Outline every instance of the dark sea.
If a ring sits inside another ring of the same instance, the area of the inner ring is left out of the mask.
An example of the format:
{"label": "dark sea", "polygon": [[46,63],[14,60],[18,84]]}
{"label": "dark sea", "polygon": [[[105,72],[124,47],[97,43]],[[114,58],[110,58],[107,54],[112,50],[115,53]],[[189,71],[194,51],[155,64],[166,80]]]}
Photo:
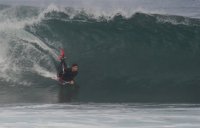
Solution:
{"label": "dark sea", "polygon": [[[200,0],[86,0],[0,0],[0,128],[200,128]],[[75,85],[68,85],[62,86],[55,80],[57,67],[59,63],[58,58],[60,48],[64,48],[66,56],[66,61],[69,67],[73,62],[79,64],[79,73],[75,80]]]}

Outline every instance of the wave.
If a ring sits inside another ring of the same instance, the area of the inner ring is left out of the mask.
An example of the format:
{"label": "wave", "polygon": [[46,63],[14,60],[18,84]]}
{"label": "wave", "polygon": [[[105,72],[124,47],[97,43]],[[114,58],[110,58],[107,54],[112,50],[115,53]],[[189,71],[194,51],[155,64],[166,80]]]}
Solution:
{"label": "wave", "polygon": [[[2,85],[6,85],[5,92],[12,92],[15,88],[17,97],[22,97],[22,95],[17,93],[22,88],[27,91],[23,96],[27,97],[27,100],[31,102],[38,101],[43,101],[50,102],[55,99],[56,92],[58,87],[56,82],[49,78],[55,77],[58,51],[61,46],[65,49],[68,58],[67,62],[70,64],[76,61],[80,66],[80,72],[76,81],[80,88],[79,91],[72,91],[62,92],[67,88],[60,90],[59,99],[63,100],[63,96],[67,93],[67,97],[75,96],[71,92],[80,94],[77,100],[82,102],[86,101],[99,102],[199,102],[199,87],[198,85],[200,81],[199,68],[200,63],[199,59],[200,53],[200,23],[199,19],[195,19],[179,16],[139,13],[135,13],[127,17],[120,13],[108,16],[100,15],[96,15],[83,10],[77,10],[73,8],[64,8],[60,9],[52,5],[44,10],[37,8],[27,9],[30,7],[22,7],[15,9],[19,13],[13,13],[12,18],[9,10],[13,10],[13,7],[6,7],[0,11],[0,15],[4,17],[0,22],[0,44],[2,53],[0,56],[1,75],[0,76]],[[16,98],[22,101],[26,101],[26,98]],[[33,91],[40,91],[35,94],[34,93],[28,94]],[[39,95],[44,98],[38,99]],[[13,85],[14,87],[6,87]],[[52,95],[55,98],[51,99]],[[68,98],[67,101],[72,101]]]}

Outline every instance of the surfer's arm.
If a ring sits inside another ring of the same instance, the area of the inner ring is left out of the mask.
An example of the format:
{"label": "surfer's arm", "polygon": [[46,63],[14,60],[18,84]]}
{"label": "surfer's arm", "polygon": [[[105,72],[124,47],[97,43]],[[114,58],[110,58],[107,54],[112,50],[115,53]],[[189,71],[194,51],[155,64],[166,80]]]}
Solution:
{"label": "surfer's arm", "polygon": [[65,71],[67,70],[67,65],[65,61],[66,60],[62,60],[62,62],[61,62],[63,66]]}
{"label": "surfer's arm", "polygon": [[76,73],[73,78],[70,82],[70,84],[75,84],[75,80],[74,80],[78,73]]}

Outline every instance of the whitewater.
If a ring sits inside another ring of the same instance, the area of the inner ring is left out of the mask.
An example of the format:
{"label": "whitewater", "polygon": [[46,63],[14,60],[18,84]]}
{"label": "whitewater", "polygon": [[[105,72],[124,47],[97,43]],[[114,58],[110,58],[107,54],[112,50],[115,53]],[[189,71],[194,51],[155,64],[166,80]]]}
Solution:
{"label": "whitewater", "polygon": [[[14,0],[7,0],[5,1],[0,1],[0,127],[5,128],[41,128],[53,128],[57,127],[70,128],[94,128],[104,127],[109,128],[113,127],[126,128],[196,128],[200,126],[200,115],[199,111],[200,95],[200,90],[199,86],[200,80],[200,2],[199,0],[187,1],[189,0],[171,0],[167,1],[155,0],[145,1],[147,0],[83,0],[48,0]],[[56,69],[59,62],[58,57],[60,48],[64,48],[67,59],[67,64],[78,63],[80,69],[74,86],[61,86],[54,79],[56,76]]]}
{"label": "whitewater", "polygon": [[46,128],[53,128],[57,127],[62,128],[78,128],[82,127],[87,128],[111,128],[115,127],[120,128],[164,128],[168,127],[179,128],[198,128],[200,119],[199,116],[199,105],[192,104],[188,105],[181,104],[177,105],[173,104],[169,105],[164,104],[160,105],[149,104],[143,105],[145,104],[93,104],[88,104],[42,104],[38,105],[38,104],[31,105],[27,104],[15,105],[5,105],[0,108],[1,112],[0,117],[0,121],[1,127],[18,128],[35,128],[39,127]]}

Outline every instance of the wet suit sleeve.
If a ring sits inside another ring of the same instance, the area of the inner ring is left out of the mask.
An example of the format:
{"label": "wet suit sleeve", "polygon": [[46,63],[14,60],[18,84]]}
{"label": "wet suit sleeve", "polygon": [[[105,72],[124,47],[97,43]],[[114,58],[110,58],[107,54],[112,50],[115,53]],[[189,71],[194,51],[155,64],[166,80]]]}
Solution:
{"label": "wet suit sleeve", "polygon": [[64,75],[63,73],[63,79],[66,81],[70,81],[74,80],[74,79],[76,76],[78,72],[72,72],[72,69],[71,68],[67,68],[66,72],[65,73]]}
{"label": "wet suit sleeve", "polygon": [[67,68],[67,65],[64,59],[61,59],[60,63],[58,64],[57,71],[57,75],[58,77],[62,77],[64,73],[64,72]]}

